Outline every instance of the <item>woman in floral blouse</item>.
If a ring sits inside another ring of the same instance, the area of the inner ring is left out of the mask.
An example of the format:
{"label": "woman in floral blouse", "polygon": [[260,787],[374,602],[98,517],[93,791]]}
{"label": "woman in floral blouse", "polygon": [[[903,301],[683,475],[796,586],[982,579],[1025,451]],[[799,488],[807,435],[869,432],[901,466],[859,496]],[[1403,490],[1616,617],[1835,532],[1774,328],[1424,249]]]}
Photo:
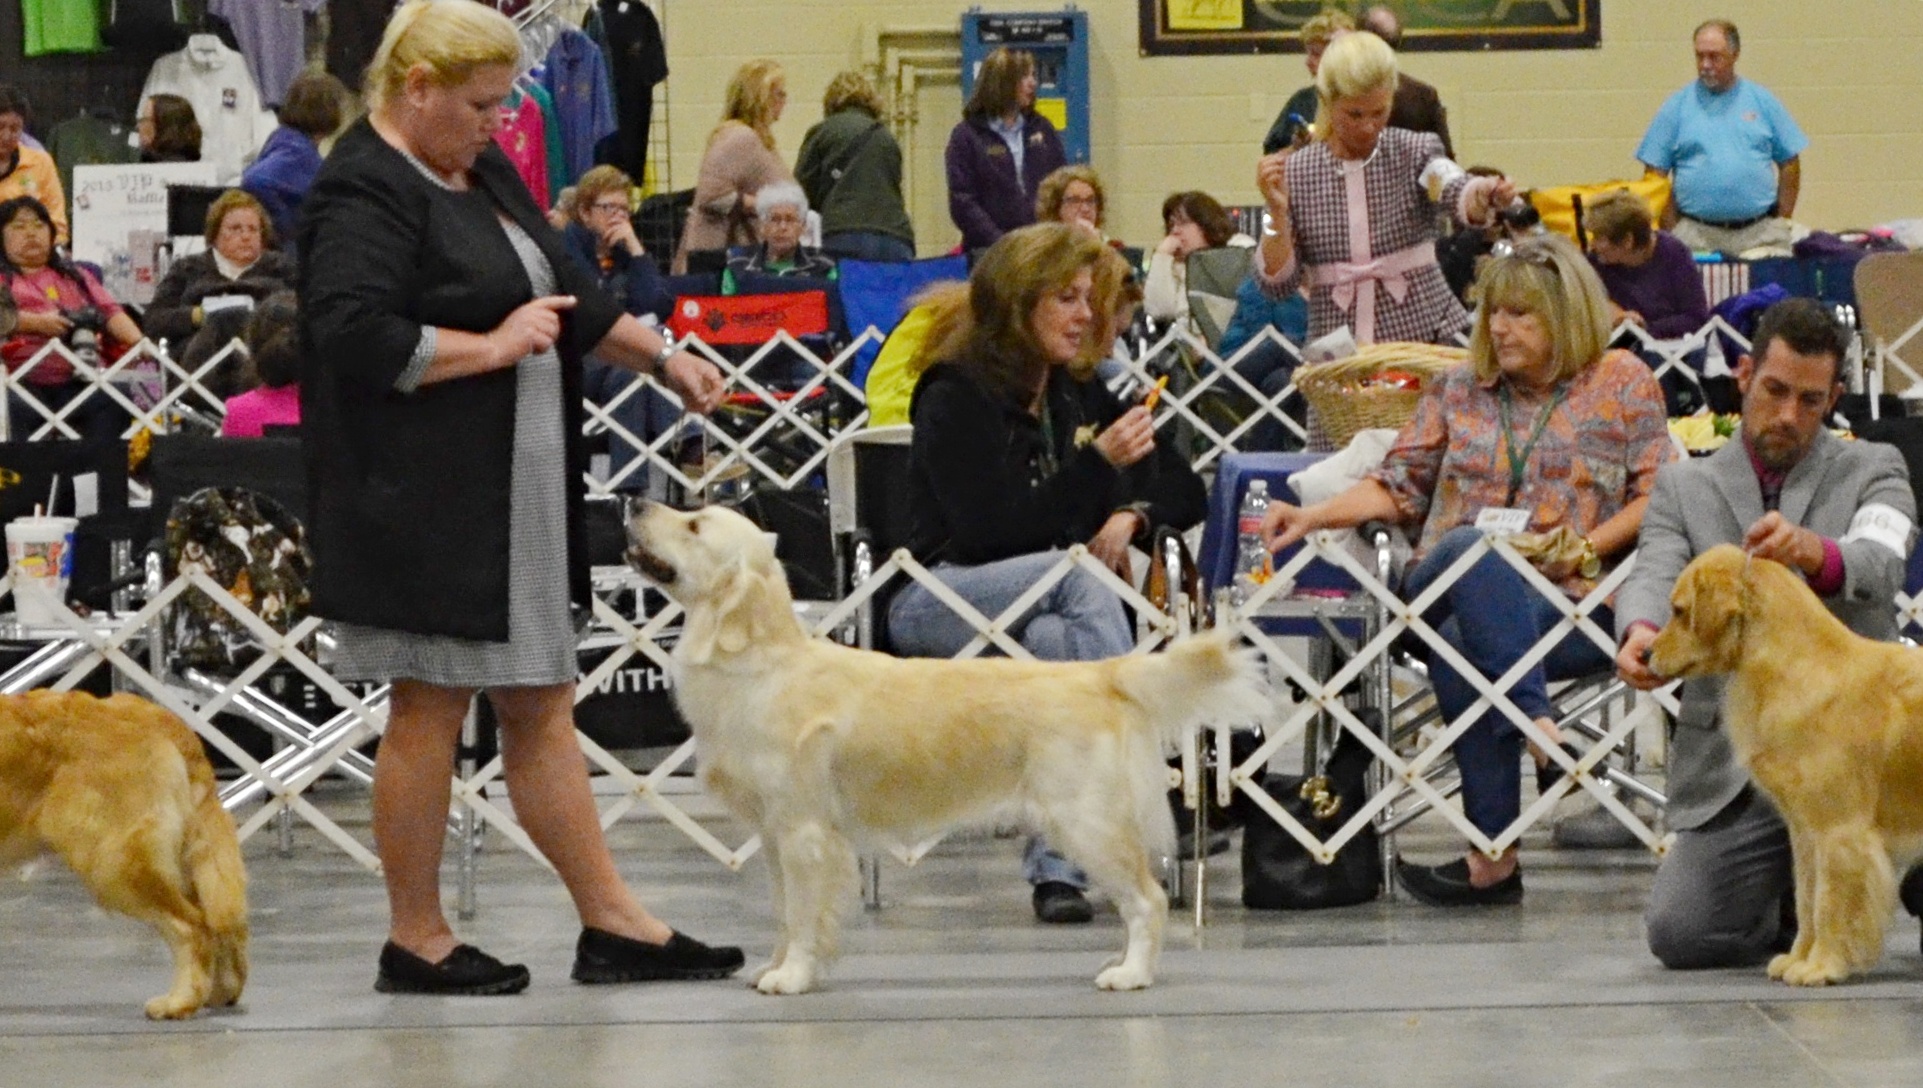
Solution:
{"label": "woman in floral blouse", "polygon": [[[1606,566],[1632,550],[1658,468],[1675,456],[1667,432],[1662,391],[1646,365],[1626,351],[1608,351],[1608,301],[1597,276],[1577,248],[1557,235],[1516,242],[1512,255],[1491,258],[1481,271],[1469,362],[1434,381],[1379,469],[1339,496],[1309,507],[1271,505],[1264,534],[1273,549],[1291,545],[1312,530],[1353,526],[1377,518],[1420,530],[1403,592],[1411,599],[1423,592],[1478,539],[1477,516],[1494,507],[1522,511],[1532,533],[1566,529],[1582,541],[1582,550],[1539,565],[1540,572],[1573,601],[1589,595],[1598,580],[1583,571],[1591,554]],[[1497,681],[1562,620],[1562,613],[1493,552],[1478,561],[1443,593],[1424,617],[1479,673]],[[1523,736],[1511,719],[1493,710],[1482,713],[1454,743],[1466,816],[1493,839],[1520,813],[1519,767]],[[1416,898],[1437,905],[1514,903],[1523,892],[1514,846],[1495,861],[1477,852],[1439,867],[1399,864],[1398,877]],[[1605,669],[1612,655],[1579,632],[1567,636],[1508,690],[1515,705],[1554,738],[1547,682]],[[1440,654],[1430,650],[1430,672],[1446,722],[1458,720],[1479,695]],[[1613,629],[1606,606],[1591,613],[1603,631]],[[1538,784],[1554,782],[1553,763]]]}

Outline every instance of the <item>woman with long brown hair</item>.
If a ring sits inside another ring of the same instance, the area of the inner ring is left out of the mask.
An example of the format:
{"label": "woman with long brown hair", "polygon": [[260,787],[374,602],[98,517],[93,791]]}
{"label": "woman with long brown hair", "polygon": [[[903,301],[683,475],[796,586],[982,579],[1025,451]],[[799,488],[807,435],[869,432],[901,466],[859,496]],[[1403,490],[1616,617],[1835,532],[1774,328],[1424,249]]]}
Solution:
{"label": "woman with long brown hair", "polygon": [[[1124,405],[1093,377],[1096,349],[1106,347],[1114,297],[1102,301],[1097,278],[1111,254],[1098,238],[1078,227],[1048,222],[1009,232],[980,258],[969,278],[967,310],[950,314],[927,345],[939,358],[919,377],[911,403],[910,550],[942,583],[988,617],[1005,612],[1078,543],[1127,581],[1131,576],[1129,547],[1163,524],[1186,528],[1202,520],[1206,502],[1203,484],[1179,453],[1156,444],[1151,413],[1141,405]],[[1046,590],[1006,630],[1040,660],[1093,660],[1127,653],[1136,641],[1120,600],[1097,576],[1079,566]],[[887,629],[900,653],[951,657],[978,636],[974,627],[918,582],[894,596]],[[1050,923],[1085,922],[1091,917],[1079,868],[1035,838],[1024,859],[1037,918]]]}

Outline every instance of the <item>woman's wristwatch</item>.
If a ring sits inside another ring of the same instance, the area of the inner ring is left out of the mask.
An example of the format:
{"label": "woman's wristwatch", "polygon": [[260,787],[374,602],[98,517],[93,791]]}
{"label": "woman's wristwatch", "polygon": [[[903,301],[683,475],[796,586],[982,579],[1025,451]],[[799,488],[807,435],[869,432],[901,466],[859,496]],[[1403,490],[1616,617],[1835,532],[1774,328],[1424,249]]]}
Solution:
{"label": "woman's wristwatch", "polygon": [[664,337],[664,345],[654,356],[652,362],[652,373],[660,374],[667,361],[681,350],[674,342],[672,337]]}

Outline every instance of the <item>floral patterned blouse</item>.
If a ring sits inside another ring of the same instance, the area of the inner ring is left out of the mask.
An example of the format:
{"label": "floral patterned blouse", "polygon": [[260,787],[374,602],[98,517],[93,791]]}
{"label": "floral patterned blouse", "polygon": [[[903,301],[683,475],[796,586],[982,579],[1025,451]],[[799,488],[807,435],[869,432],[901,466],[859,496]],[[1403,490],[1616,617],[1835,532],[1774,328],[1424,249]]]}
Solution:
{"label": "floral patterned blouse", "polygon": [[[1651,494],[1658,469],[1677,455],[1668,434],[1662,389],[1646,364],[1626,351],[1615,349],[1549,395],[1511,396],[1509,428],[1503,426],[1502,379],[1480,381],[1469,364],[1454,368],[1432,383],[1380,467],[1369,475],[1390,491],[1405,526],[1421,525],[1414,556],[1419,559],[1449,530],[1474,523],[1483,508],[1509,506],[1531,509],[1530,532],[1548,532],[1565,525],[1584,535],[1632,502]],[[1518,451],[1526,454],[1519,491],[1511,499],[1510,432]],[[1558,583],[1569,596],[1580,598],[1594,588],[1595,581],[1573,574]]]}

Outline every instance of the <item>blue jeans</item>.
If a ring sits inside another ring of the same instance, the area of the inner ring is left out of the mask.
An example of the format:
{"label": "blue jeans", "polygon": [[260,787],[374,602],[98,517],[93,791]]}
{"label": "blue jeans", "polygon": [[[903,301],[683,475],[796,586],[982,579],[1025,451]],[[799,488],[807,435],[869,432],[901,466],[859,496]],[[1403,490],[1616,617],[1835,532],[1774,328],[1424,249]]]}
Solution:
{"label": "blue jeans", "polygon": [[906,263],[915,260],[914,247],[910,242],[892,235],[867,231],[843,231],[823,236],[822,251],[832,257],[878,262]]}
{"label": "blue jeans", "polygon": [[[1133,634],[1119,598],[1087,571],[1077,567],[1055,585],[1008,629],[1015,639],[1038,660],[1061,661],[1096,660],[1126,654],[1134,645]],[[910,656],[951,657],[977,636],[977,630],[920,584],[911,582],[896,594],[889,610],[888,631],[899,652]],[[1004,611],[1065,554],[1050,550],[973,566],[940,563],[931,569],[936,578],[992,620]],[[1036,837],[1029,840],[1024,859],[1024,874],[1030,883],[1059,882],[1086,889],[1089,880],[1078,867]]]}
{"label": "blue jeans", "polygon": [[[1492,682],[1502,676],[1563,617],[1553,603],[1540,596],[1508,563],[1493,553],[1483,556],[1439,598],[1423,616],[1466,660]],[[1493,838],[1520,815],[1520,760],[1525,738],[1511,720],[1490,708],[1455,741],[1453,753],[1461,775],[1464,811],[1473,825]],[[1547,692],[1548,681],[1570,679],[1608,668],[1613,658],[1581,632],[1571,632],[1512,686],[1507,695],[1529,717],[1556,717]],[[1416,598],[1481,537],[1473,526],[1451,529],[1412,569],[1405,580],[1404,598]],[[1440,707],[1449,722],[1455,720],[1479,697],[1473,687],[1433,650],[1428,652],[1430,675]],[[1609,609],[1599,609],[1591,614],[1604,631],[1614,628]]]}

